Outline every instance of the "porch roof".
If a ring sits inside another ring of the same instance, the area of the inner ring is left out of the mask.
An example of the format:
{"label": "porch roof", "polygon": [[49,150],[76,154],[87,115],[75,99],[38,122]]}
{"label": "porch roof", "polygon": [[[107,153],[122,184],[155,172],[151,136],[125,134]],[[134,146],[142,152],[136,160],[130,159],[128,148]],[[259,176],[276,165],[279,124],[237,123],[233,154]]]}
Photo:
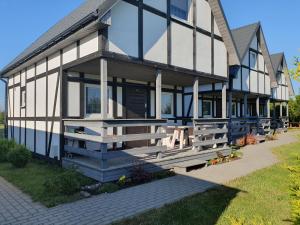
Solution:
{"label": "porch roof", "polygon": [[227,82],[229,78],[210,74],[173,66],[169,65],[161,64],[149,61],[143,60],[143,61],[136,58],[125,56],[119,54],[108,52],[101,52],[88,60],[78,61],[69,65],[63,68],[69,71],[80,72],[90,74],[98,75],[100,70],[100,58],[106,58],[108,61],[108,76],[133,80],[149,82],[155,82],[156,74],[156,70],[162,70],[162,83],[165,84],[183,86],[192,86],[195,77],[199,77],[199,83],[202,84]]}

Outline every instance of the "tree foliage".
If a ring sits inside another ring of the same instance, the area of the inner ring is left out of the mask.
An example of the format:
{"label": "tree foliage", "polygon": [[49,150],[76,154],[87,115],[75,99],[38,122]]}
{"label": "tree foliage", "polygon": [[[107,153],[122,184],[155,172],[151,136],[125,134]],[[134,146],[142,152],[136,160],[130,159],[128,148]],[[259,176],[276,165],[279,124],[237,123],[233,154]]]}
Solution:
{"label": "tree foliage", "polygon": [[300,95],[298,95],[294,98],[289,100],[289,117],[290,121],[295,122],[300,122]]}

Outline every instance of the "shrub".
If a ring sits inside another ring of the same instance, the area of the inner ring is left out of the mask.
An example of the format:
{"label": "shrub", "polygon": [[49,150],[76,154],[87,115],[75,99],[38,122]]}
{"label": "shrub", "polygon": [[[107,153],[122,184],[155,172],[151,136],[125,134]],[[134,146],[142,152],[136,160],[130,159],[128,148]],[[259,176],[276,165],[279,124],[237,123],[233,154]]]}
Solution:
{"label": "shrub", "polygon": [[16,145],[10,150],[9,151],[7,155],[7,160],[15,166],[15,167],[20,168],[24,168],[27,164],[29,161],[31,157],[31,152],[24,146],[20,145]]}
{"label": "shrub", "polygon": [[131,171],[131,177],[133,184],[140,184],[145,183],[151,180],[152,179],[152,175],[148,172],[143,169],[142,166],[138,165],[134,167],[133,168]]}
{"label": "shrub", "polygon": [[13,141],[12,140],[0,139],[0,162],[6,162],[7,160],[7,155],[10,150],[16,146],[16,143]]}
{"label": "shrub", "polygon": [[81,179],[79,174],[73,169],[69,169],[64,171],[56,176],[47,180],[44,184],[45,191],[51,193],[55,195],[61,194],[68,195],[72,195],[79,191],[81,186]]}
{"label": "shrub", "polygon": [[120,177],[118,181],[118,185],[121,187],[125,186],[127,182],[127,179],[125,175],[124,175]]}
{"label": "shrub", "polygon": [[160,172],[153,173],[153,179],[157,180],[160,179],[168,178],[169,177],[174,176],[176,175],[174,171],[168,170],[164,170],[162,171],[158,171]]}
{"label": "shrub", "polygon": [[106,183],[102,185],[99,189],[99,193],[111,193],[115,192],[119,190],[119,186],[117,184],[111,183]]}

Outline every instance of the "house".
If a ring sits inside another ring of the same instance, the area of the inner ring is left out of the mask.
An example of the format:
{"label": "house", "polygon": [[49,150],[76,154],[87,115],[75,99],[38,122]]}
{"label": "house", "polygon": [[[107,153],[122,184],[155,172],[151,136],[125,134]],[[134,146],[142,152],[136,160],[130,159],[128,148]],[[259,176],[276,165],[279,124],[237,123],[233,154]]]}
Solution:
{"label": "house", "polygon": [[[57,23],[18,56],[0,72],[1,78],[7,80],[7,108],[8,138],[25,145],[36,155],[61,162],[64,167],[75,166],[86,175],[104,182],[118,179],[120,176],[129,174],[132,167],[140,165],[149,172],[181,166],[192,166],[213,158],[220,154],[227,155],[231,153],[227,143],[233,117],[246,118],[259,115],[268,116],[269,109],[261,106],[269,101],[271,94],[271,82],[275,76],[260,24],[251,25],[250,28],[236,30],[231,33],[219,0],[88,0],[70,14]],[[179,139],[180,145],[175,145],[175,139]]]}
{"label": "house", "polygon": [[260,23],[255,23],[250,25],[249,25],[232,30],[232,35],[238,51],[239,58],[241,62],[239,68],[232,68],[236,73],[230,77],[228,95],[229,102],[228,113],[231,123],[230,136],[232,141],[248,133],[252,133],[256,135],[261,135],[262,140],[264,139],[264,135],[270,132],[270,107],[271,87],[276,83],[275,75],[262,27]]}
{"label": "house", "polygon": [[273,128],[282,129],[287,130],[288,124],[288,104],[289,98],[295,95],[289,74],[287,65],[284,53],[272,54],[271,58],[275,73],[276,73],[276,79],[277,85],[272,88],[271,105],[272,107],[271,112],[272,120],[273,120],[272,124]]}

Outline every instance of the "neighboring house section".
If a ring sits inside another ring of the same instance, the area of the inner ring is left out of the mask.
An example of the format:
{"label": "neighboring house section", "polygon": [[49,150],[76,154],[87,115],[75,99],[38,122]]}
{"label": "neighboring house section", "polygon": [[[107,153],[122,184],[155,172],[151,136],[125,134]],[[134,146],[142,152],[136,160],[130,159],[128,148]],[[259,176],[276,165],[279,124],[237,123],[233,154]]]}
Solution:
{"label": "neighboring house section", "polygon": [[289,111],[288,102],[290,98],[295,95],[293,88],[286,61],[284,53],[279,53],[271,55],[273,67],[276,74],[276,86],[272,87],[272,92],[271,101],[272,103],[271,114],[273,121],[273,127],[286,129],[288,125],[288,117]]}

